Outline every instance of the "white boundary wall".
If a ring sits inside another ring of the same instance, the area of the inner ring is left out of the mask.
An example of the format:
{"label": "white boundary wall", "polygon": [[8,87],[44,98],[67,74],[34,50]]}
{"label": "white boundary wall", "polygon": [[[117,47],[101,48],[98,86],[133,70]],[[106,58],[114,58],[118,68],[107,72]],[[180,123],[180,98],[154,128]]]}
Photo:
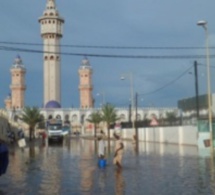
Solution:
{"label": "white boundary wall", "polygon": [[[153,142],[162,143],[181,144],[189,145],[193,145],[197,146],[198,144],[198,130],[196,126],[175,126],[173,127],[156,127],[142,128],[138,128],[139,136],[139,141]],[[135,135],[135,130],[133,129],[122,129],[121,132],[121,137],[124,139],[133,139],[133,135]],[[114,131],[115,130],[111,130],[111,136]]]}

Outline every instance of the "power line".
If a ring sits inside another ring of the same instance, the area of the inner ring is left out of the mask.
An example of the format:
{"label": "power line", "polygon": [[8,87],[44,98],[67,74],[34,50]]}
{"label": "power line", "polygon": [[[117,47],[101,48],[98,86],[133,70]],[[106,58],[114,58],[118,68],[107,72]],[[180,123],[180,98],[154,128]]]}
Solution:
{"label": "power line", "polygon": [[181,78],[183,76],[192,68],[194,67],[192,66],[191,66],[187,69],[185,70],[187,71],[185,71],[173,80],[169,82],[163,86],[157,89],[150,92],[145,93],[141,93],[137,95],[147,95],[156,93],[161,90],[171,85]]}
{"label": "power line", "polygon": [[[23,52],[32,53],[37,53],[56,54],[61,55],[80,56],[94,57],[101,58],[123,58],[142,59],[202,59],[206,57],[205,55],[125,55],[107,54],[100,54],[84,53],[80,53],[62,52],[52,52],[40,50],[31,49],[19,48],[12,47],[0,46],[0,50],[9,51]],[[210,55],[210,58],[215,58],[215,55]]]}
{"label": "power line", "polygon": [[[168,47],[154,46],[156,47],[148,46],[108,46],[100,45],[102,46],[94,45],[79,45],[65,44],[61,44],[60,47],[64,47],[79,48],[86,48],[103,49],[127,49],[142,50],[140,49],[149,50],[173,50],[171,49],[178,50],[190,50],[197,49],[197,50],[201,49],[202,50],[206,48],[204,47],[185,46],[183,47]],[[15,45],[20,45],[37,46],[48,46],[46,45],[53,46],[58,46],[60,45],[50,44],[34,43],[20,42],[16,42],[0,41],[0,44]],[[210,47],[210,49],[215,49],[215,47]]]}

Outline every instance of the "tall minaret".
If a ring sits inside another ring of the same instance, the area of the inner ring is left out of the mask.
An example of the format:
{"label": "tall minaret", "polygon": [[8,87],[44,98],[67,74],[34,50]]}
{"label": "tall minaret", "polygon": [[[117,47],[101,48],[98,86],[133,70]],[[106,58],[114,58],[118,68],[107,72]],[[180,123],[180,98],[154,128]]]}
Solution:
{"label": "tall minaret", "polygon": [[11,76],[11,83],[10,87],[11,91],[11,107],[16,109],[23,108],[24,106],[24,94],[26,89],[25,80],[25,76],[26,70],[22,62],[22,60],[20,56],[18,56],[15,58],[14,65],[13,63],[11,70],[10,68]]}
{"label": "tall minaret", "polygon": [[44,47],[43,45],[44,55],[44,105],[49,102],[49,101],[54,100],[60,103],[61,99],[61,79],[60,46],[60,40],[62,37],[62,24],[64,23],[64,19],[60,17],[55,4],[55,0],[47,0],[46,8],[44,12],[42,17],[38,18],[41,25],[41,35],[43,39]]}
{"label": "tall minaret", "polygon": [[80,96],[80,107],[83,108],[92,108],[93,106],[92,89],[93,91],[92,80],[92,69],[90,65],[89,60],[86,58],[84,58],[81,63],[81,65],[79,69],[79,74],[80,82],[79,86]]}

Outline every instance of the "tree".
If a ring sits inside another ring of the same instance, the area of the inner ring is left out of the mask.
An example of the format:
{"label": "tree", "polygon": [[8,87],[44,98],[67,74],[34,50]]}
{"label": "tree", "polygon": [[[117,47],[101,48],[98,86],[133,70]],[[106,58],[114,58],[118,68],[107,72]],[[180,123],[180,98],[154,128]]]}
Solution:
{"label": "tree", "polygon": [[168,122],[172,125],[174,121],[175,121],[177,117],[176,118],[176,113],[174,112],[166,112],[166,118]]}
{"label": "tree", "polygon": [[149,120],[148,117],[147,113],[144,114],[143,123],[143,127],[145,127],[149,126],[150,122],[150,118]]}
{"label": "tree", "polygon": [[90,116],[91,117],[87,119],[87,121],[94,124],[94,137],[98,136],[97,135],[97,126],[102,120],[102,119],[101,115],[99,111],[95,111],[97,112],[93,112]]}
{"label": "tree", "polygon": [[26,123],[29,127],[29,138],[30,140],[34,139],[34,130],[37,123],[43,121],[43,118],[41,114],[40,115],[40,110],[36,107],[32,107],[32,108],[28,106],[24,108],[22,113],[20,119],[21,120]]}
{"label": "tree", "polygon": [[103,106],[101,112],[102,110],[102,121],[106,122],[108,133],[108,140],[110,140],[110,125],[114,123],[118,120],[120,119],[117,116],[116,111],[113,105],[106,103],[108,104],[106,104]]}

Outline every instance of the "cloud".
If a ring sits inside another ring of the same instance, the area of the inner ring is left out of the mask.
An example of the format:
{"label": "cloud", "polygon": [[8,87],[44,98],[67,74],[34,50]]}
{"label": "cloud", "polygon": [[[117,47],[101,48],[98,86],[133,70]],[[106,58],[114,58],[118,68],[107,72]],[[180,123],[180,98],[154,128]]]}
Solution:
{"label": "cloud", "polygon": [[[210,45],[213,46],[215,41],[215,25],[213,25],[214,17],[214,0],[207,1],[207,5],[204,1],[189,0],[174,1],[170,0],[161,1],[153,0],[132,0],[104,1],[96,0],[92,1],[84,0],[66,0],[64,1],[56,0],[59,13],[65,19],[64,30],[64,34],[61,44],[84,45],[117,46],[138,46],[153,47],[204,46],[204,32],[196,26],[196,22],[202,18],[208,21],[210,33]],[[101,58],[89,57],[93,70],[93,77],[94,95],[98,91],[105,91],[108,101],[121,105],[128,102],[129,96],[129,82],[122,82],[118,79],[122,73],[132,72],[134,76],[135,91],[141,93],[157,89],[172,81],[193,64],[194,59],[135,59]],[[43,43],[40,34],[40,25],[37,20],[42,14],[45,7],[45,1],[34,1],[22,0],[15,6],[13,1],[1,1],[0,4],[2,10],[0,14],[0,22],[5,27],[1,29],[1,41],[22,42],[30,42]],[[70,56],[62,55],[62,105],[79,107],[79,97],[78,86],[79,82],[78,71],[82,56]],[[26,103],[40,105],[43,100],[43,91],[42,80],[37,80],[43,76],[43,69],[42,54],[28,53],[20,53],[27,69],[27,82],[29,87],[26,92]],[[204,50],[153,49],[129,50],[123,49],[119,50],[113,49],[66,48],[62,47],[62,52],[81,53],[132,55],[158,56],[171,55],[188,55],[205,54]],[[157,106],[162,105],[176,105],[178,98],[184,97],[192,95],[193,86],[192,79],[185,75],[183,78],[157,93],[147,96],[149,102],[154,101]],[[1,63],[5,65],[3,78],[8,81],[1,85],[2,94],[6,94],[9,87],[10,76],[9,71],[10,66],[18,52],[1,51],[0,55]],[[201,77],[200,88],[200,93],[205,92],[205,86]],[[42,50],[42,46],[38,47],[27,47],[31,49],[33,48]],[[205,58],[197,61],[205,64]],[[214,59],[211,59],[211,64],[214,64]],[[212,49],[210,53],[215,53]],[[26,9],[32,7],[35,9]],[[3,95],[0,97],[3,101]]]}

